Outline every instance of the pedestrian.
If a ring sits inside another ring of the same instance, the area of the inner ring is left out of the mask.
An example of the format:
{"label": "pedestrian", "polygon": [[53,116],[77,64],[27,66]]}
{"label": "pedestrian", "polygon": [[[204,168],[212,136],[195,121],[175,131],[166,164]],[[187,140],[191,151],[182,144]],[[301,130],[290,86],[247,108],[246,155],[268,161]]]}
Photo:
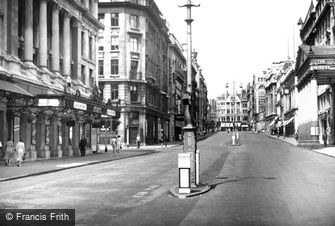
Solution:
{"label": "pedestrian", "polygon": [[121,145],[121,136],[119,135],[117,135],[116,144],[116,152],[119,153],[120,153],[120,149],[122,148]]}
{"label": "pedestrian", "polygon": [[5,155],[4,151],[1,140],[0,143],[0,148],[1,160],[4,159],[4,155]]}
{"label": "pedestrian", "polygon": [[322,137],[324,144],[324,146],[327,147],[327,133],[325,130]]}
{"label": "pedestrian", "polygon": [[20,139],[18,143],[16,145],[16,154],[17,166],[20,167],[21,167],[22,162],[25,154],[25,146],[22,139]]}
{"label": "pedestrian", "polygon": [[116,152],[117,148],[116,150],[117,141],[116,136],[113,136],[112,141],[111,139],[112,150],[113,148],[113,153]]}
{"label": "pedestrian", "polygon": [[80,150],[81,154],[81,156],[85,156],[86,152],[86,146],[87,142],[85,137],[86,136],[82,135],[79,145]]}
{"label": "pedestrian", "polygon": [[163,147],[163,129],[161,129],[160,137],[159,141],[160,140],[161,147]]}
{"label": "pedestrian", "polygon": [[141,140],[139,133],[136,138],[137,144],[137,148],[139,149],[140,148],[140,144]]}
{"label": "pedestrian", "polygon": [[11,138],[8,138],[8,139],[5,145],[5,154],[4,158],[5,164],[6,166],[10,166],[11,160],[14,154],[14,145],[12,140],[11,142]]}

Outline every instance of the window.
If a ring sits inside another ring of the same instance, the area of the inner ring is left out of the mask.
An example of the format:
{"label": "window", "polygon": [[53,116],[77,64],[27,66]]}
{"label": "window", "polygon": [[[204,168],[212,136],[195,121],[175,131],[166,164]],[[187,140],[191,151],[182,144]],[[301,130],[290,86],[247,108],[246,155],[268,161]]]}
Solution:
{"label": "window", "polygon": [[104,73],[104,60],[98,60],[98,75],[103,75]]}
{"label": "window", "polygon": [[139,97],[138,92],[138,86],[136,85],[130,85],[130,95],[131,101],[137,102],[138,100],[138,95]]}
{"label": "window", "polygon": [[118,98],[118,84],[111,84],[111,100],[119,99]]}
{"label": "window", "polygon": [[130,38],[130,51],[133,52],[139,52],[139,44],[138,37],[134,37],[134,36]]}
{"label": "window", "polygon": [[111,62],[111,74],[113,75],[117,75],[119,73],[118,70],[119,69],[118,66],[118,60],[116,59],[112,59]]}
{"label": "window", "polygon": [[119,26],[119,14],[117,13],[111,13],[111,26]]}
{"label": "window", "polygon": [[81,33],[81,56],[84,56],[85,43],[84,38],[85,34],[83,30]]}
{"label": "window", "polygon": [[99,46],[98,49],[99,51],[103,51],[104,50],[104,46]]}
{"label": "window", "polygon": [[130,15],[130,24],[131,28],[139,28],[139,17],[136,15]]}
{"label": "window", "polygon": [[84,85],[85,83],[86,75],[85,70],[85,66],[83,65],[81,65],[81,80]]}
{"label": "window", "polygon": [[119,50],[119,40],[117,36],[111,36],[111,50]]}
{"label": "window", "polygon": [[90,87],[93,87],[94,86],[94,82],[93,69],[89,69],[89,77]]}
{"label": "window", "polygon": [[130,79],[135,80],[137,79],[137,73],[138,65],[138,61],[136,61],[132,60],[131,63],[130,78]]}
{"label": "window", "polygon": [[89,59],[92,60],[93,52],[93,43],[91,35],[89,38]]}

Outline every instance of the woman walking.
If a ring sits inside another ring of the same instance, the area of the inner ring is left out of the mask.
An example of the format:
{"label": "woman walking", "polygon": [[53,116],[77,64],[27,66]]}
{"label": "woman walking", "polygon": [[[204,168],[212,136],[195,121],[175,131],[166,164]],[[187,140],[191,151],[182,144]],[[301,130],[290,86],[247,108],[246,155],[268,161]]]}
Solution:
{"label": "woman walking", "polygon": [[25,146],[21,138],[18,143],[16,145],[16,154],[17,166],[20,167],[22,163],[24,154],[25,152]]}
{"label": "woman walking", "polygon": [[6,166],[10,166],[11,160],[12,156],[13,158],[14,150],[14,145],[10,138],[9,137],[5,145],[5,154],[4,158],[5,164]]}

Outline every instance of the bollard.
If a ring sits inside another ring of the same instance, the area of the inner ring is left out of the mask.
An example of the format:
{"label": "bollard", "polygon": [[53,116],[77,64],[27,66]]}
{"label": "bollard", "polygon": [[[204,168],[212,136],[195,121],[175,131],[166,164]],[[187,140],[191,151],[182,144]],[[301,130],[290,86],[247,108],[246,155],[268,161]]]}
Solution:
{"label": "bollard", "polygon": [[196,150],[196,161],[195,159],[196,163],[196,172],[195,170],[196,174],[196,180],[195,182],[196,186],[199,186],[200,182],[200,151],[198,150]]}
{"label": "bollard", "polygon": [[236,138],[238,141],[239,137],[239,132],[237,132],[236,134]]}
{"label": "bollard", "polygon": [[232,145],[235,146],[236,145],[235,142],[235,135],[233,133],[232,138]]}

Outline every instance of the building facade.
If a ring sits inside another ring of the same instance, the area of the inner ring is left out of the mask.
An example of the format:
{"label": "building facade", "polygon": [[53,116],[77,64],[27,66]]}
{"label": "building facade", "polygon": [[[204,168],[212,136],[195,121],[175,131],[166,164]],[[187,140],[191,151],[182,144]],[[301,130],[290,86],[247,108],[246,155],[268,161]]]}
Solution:
{"label": "building facade", "polygon": [[227,82],[226,89],[226,93],[220,97],[217,97],[216,102],[216,109],[217,121],[220,122],[220,126],[222,131],[232,130],[236,129],[241,130],[246,130],[249,128],[248,123],[249,125],[248,118],[248,109],[246,91],[242,89],[242,84],[239,92],[233,92],[231,95],[228,90],[229,87]]}
{"label": "building facade", "polygon": [[1,32],[0,51],[0,93],[1,97],[0,106],[0,139],[3,143],[7,138],[12,139],[15,143],[21,138],[26,145],[27,157],[31,159],[79,155],[79,140],[81,135],[86,137],[88,144],[88,153],[97,150],[98,137],[98,130],[93,128],[93,120],[100,120],[102,115],[115,115],[115,109],[104,104],[99,97],[98,91],[96,87],[96,44],[98,29],[102,29],[103,25],[97,20],[98,4],[96,0],[84,0],[80,2],[72,0],[66,1],[26,0],[22,1],[14,0],[0,1],[0,28]]}
{"label": "building facade", "polygon": [[335,34],[333,29],[335,24],[334,15],[334,2],[327,0],[320,0],[314,5],[312,1],[304,21],[301,18],[299,21],[302,44],[299,48],[296,61],[295,74],[297,78],[298,101],[298,113],[297,122],[298,126],[297,131],[299,144],[303,145],[323,143],[322,134],[326,134],[328,142],[333,143],[335,131],[334,124],[334,106],[333,99],[334,91],[335,53],[334,47],[335,43]]}
{"label": "building facade", "polygon": [[250,125],[252,129],[252,130],[256,132],[261,130],[265,130],[265,125],[266,103],[266,92],[265,88],[266,82],[266,71],[264,71],[256,75],[253,76],[253,81],[250,89],[251,91],[251,95],[249,91],[249,100],[251,100],[249,108],[249,117],[251,117],[250,121]]}
{"label": "building facade", "polygon": [[182,129],[184,126],[184,108],[182,100],[185,91],[186,85],[186,59],[183,54],[183,50],[181,45],[174,35],[170,33],[169,56],[169,88],[170,86],[169,93],[169,110],[170,120],[169,125],[170,129],[169,140],[173,141],[182,139]]}

